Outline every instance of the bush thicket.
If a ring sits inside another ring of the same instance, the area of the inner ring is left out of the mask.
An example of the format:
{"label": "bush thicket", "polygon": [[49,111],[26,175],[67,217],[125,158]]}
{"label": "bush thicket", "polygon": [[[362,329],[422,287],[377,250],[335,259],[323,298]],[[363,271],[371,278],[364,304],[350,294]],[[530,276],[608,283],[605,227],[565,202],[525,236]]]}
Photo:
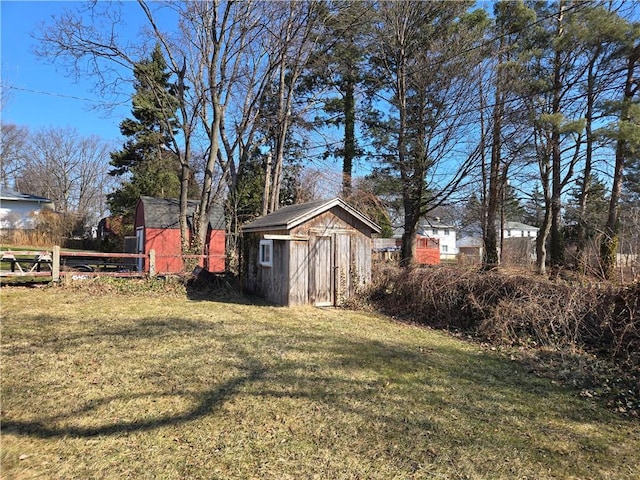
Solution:
{"label": "bush thicket", "polygon": [[640,369],[640,283],[620,286],[595,282],[581,282],[571,283],[560,279],[551,280],[538,276],[500,272],[482,272],[457,268],[437,267],[420,267],[405,269],[385,265],[377,267],[373,281],[364,294],[367,302],[388,315],[437,328],[463,331],[496,344],[548,347],[555,349],[578,349],[610,357],[619,364],[635,369]]}

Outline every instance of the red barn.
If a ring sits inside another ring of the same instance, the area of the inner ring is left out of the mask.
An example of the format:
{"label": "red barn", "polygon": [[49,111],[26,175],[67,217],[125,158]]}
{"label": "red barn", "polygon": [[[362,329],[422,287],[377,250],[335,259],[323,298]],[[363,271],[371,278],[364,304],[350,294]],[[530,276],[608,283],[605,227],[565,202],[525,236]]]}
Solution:
{"label": "red barn", "polygon": [[[179,200],[141,196],[136,207],[134,224],[136,235],[136,252],[148,254],[153,248],[156,258],[156,273],[161,274],[180,273],[185,270],[184,263],[181,253],[181,245],[179,219]],[[211,272],[223,272],[225,268],[225,228],[224,213],[222,205],[214,204],[211,210],[204,251],[207,256],[199,261],[199,265]],[[189,200],[187,214],[190,229],[192,227],[193,215],[199,202]],[[144,270],[148,270],[148,265],[143,265]]]}

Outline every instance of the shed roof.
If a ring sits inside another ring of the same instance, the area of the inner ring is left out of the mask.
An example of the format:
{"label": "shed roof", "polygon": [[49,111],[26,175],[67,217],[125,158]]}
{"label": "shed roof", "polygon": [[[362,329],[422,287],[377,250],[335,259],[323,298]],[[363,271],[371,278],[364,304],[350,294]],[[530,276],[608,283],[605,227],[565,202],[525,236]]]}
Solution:
{"label": "shed roof", "polygon": [[[141,196],[140,201],[143,205],[145,226],[149,228],[179,228],[179,217],[180,211],[178,199],[174,199],[158,198],[146,196]],[[224,211],[222,205],[214,203],[211,208],[209,218],[210,227],[214,230],[225,230]],[[200,202],[193,200],[188,200],[187,209],[187,214],[191,219]]]}
{"label": "shed roof", "polygon": [[367,217],[340,198],[337,197],[330,200],[320,200],[297,205],[285,206],[274,212],[258,219],[242,227],[242,232],[252,232],[274,230],[289,230],[327,211],[336,206],[340,207],[372,229],[374,232],[379,233],[382,229]]}

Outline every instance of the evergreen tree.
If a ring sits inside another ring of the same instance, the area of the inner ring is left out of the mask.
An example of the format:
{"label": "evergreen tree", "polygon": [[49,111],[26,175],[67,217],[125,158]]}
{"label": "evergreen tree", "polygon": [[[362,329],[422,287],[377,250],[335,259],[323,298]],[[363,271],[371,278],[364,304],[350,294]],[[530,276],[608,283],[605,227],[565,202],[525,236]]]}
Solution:
{"label": "evergreen tree", "polygon": [[507,221],[523,222],[525,217],[525,210],[518,197],[516,189],[512,186],[507,184],[502,187],[503,193],[501,203],[501,214],[504,220]]}
{"label": "evergreen tree", "polygon": [[241,224],[248,223],[261,215],[263,198],[264,180],[266,168],[267,156],[262,154],[259,149],[255,149],[246,161],[240,164],[240,168],[237,175],[237,183],[236,188],[237,204],[235,207],[237,219]]}
{"label": "evergreen tree", "polygon": [[[471,112],[468,101],[475,89],[469,79],[478,60],[478,45],[487,19],[483,11],[470,11],[471,2],[382,2],[375,4],[378,21],[374,22],[372,49],[368,58],[372,90],[369,94],[370,105],[365,123],[375,157],[381,164],[380,172],[395,177],[401,185],[395,194],[402,199],[403,233],[401,252],[401,263],[408,266],[414,261],[417,225],[420,218],[436,207],[445,203],[470,170],[469,158],[452,158],[450,154],[471,124]],[[439,174],[443,168],[453,175],[444,180]],[[457,167],[452,167],[452,161],[458,161]]]}
{"label": "evergreen tree", "polygon": [[357,89],[364,81],[365,73],[363,64],[367,47],[367,37],[372,21],[373,8],[371,3],[336,0],[328,3],[328,11],[324,24],[324,31],[320,38],[317,52],[312,58],[304,84],[305,88],[322,96],[323,111],[316,120],[326,126],[343,127],[343,141],[339,147],[329,146],[326,156],[331,156],[342,159],[342,194],[345,198],[349,197],[352,186],[352,178],[353,162],[361,153],[356,137],[357,107]]}
{"label": "evergreen tree", "polygon": [[535,226],[540,228],[544,220],[545,212],[545,200],[544,195],[539,184],[536,184],[529,196],[523,207],[524,211],[523,222],[529,225]]}
{"label": "evergreen tree", "polygon": [[[602,227],[605,223],[607,218],[608,208],[607,187],[598,177],[591,175],[586,186],[584,186],[584,179],[580,180],[575,188],[571,191],[568,199],[564,218],[565,222],[565,237],[568,241],[575,242],[577,247],[579,262],[582,253],[585,249],[588,241],[595,239],[598,232],[602,232]],[[580,203],[580,199],[584,191],[588,193],[585,207],[583,212]]]}
{"label": "evergreen tree", "polygon": [[627,159],[628,160],[624,174],[624,184],[623,188],[625,200],[628,202],[640,203],[640,158]]}
{"label": "evergreen tree", "polygon": [[498,243],[498,214],[502,215],[501,221],[505,220],[504,201],[507,187],[506,183],[509,165],[505,158],[504,144],[509,116],[504,102],[513,97],[514,90],[522,71],[520,57],[528,53],[525,46],[527,38],[523,38],[524,26],[531,22],[534,12],[521,1],[515,2],[502,1],[494,5],[495,24],[494,29],[498,39],[494,54],[495,58],[495,77],[493,81],[494,104],[492,115],[490,159],[488,178],[484,237],[485,251],[483,260],[484,268],[489,269],[495,268],[499,262]]}
{"label": "evergreen tree", "polygon": [[485,210],[481,200],[479,199],[477,194],[473,192],[459,209],[460,211],[458,216],[460,223],[459,237],[467,236],[478,237],[482,235],[482,229],[484,212]]}
{"label": "evergreen tree", "polygon": [[175,112],[178,104],[172,92],[173,87],[169,80],[171,75],[167,71],[167,65],[157,44],[149,59],[139,61],[134,67],[134,83],[135,93],[132,99],[132,118],[127,118],[120,123],[121,134],[128,138],[122,149],[111,154],[111,175],[125,177],[120,187],[108,196],[108,204],[112,214],[121,215],[130,218],[141,195],[155,196],[166,198],[177,198],[180,193],[180,163],[178,158],[168,147],[170,143],[170,136],[176,127]]}
{"label": "evergreen tree", "polygon": [[604,277],[611,280],[614,276],[614,272],[620,239],[620,203],[623,187],[625,165],[636,164],[640,156],[640,101],[637,97],[639,87],[635,78],[635,71],[640,61],[640,43],[636,43],[640,37],[640,31],[635,27],[630,32],[630,44],[625,51],[627,64],[623,98],[616,105],[619,116],[617,123],[604,130],[606,135],[616,140],[615,164],[607,220],[604,231],[604,236],[600,250],[600,256]]}

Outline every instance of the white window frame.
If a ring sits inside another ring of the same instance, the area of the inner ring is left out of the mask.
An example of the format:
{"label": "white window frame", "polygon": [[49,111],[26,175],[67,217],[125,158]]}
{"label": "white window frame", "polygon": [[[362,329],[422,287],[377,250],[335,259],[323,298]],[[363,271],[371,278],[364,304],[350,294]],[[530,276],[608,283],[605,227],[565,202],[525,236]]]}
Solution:
{"label": "white window frame", "polygon": [[259,264],[264,267],[272,267],[273,263],[273,240],[261,239],[259,246]]}

